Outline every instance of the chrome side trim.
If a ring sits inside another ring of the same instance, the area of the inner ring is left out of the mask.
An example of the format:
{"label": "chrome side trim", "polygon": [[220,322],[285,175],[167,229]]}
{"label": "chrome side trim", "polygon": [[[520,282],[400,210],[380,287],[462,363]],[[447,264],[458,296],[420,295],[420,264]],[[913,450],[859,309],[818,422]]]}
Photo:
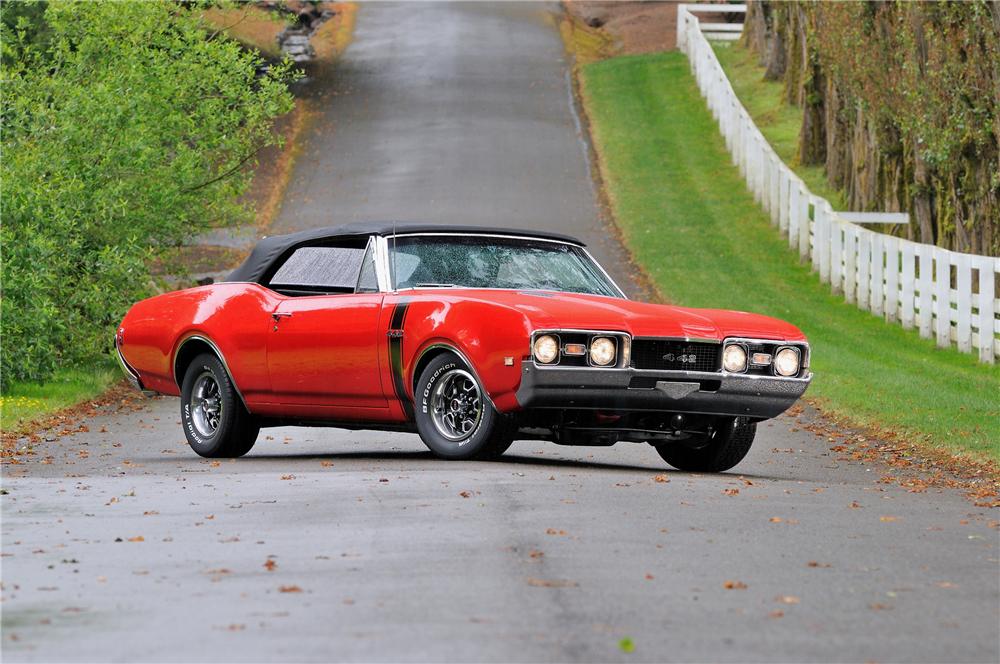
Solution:
{"label": "chrome side trim", "polygon": [[249,412],[251,412],[241,391],[232,374],[224,355],[215,343],[210,339],[198,334],[193,334],[184,338],[178,345],[173,356],[172,367],[175,383],[178,387],[178,391],[182,391],[182,378],[178,377],[176,362],[180,352],[186,344],[194,340],[202,341],[211,347],[213,351],[218,357],[223,366],[232,385],[244,407]]}
{"label": "chrome side trim", "polygon": [[115,353],[118,357],[118,363],[121,367],[130,385],[141,392],[143,396],[154,397],[159,393],[153,390],[148,390],[142,385],[142,381],[139,378],[139,372],[126,360],[118,341],[120,336],[124,332],[124,328],[120,328],[115,335]]}
{"label": "chrome side trim", "polygon": [[[429,346],[420,353],[413,365],[415,369],[427,354],[434,350],[446,350],[455,354],[466,364],[477,381],[482,386],[484,396],[490,404],[496,410],[485,384],[481,379],[473,364],[464,353],[450,344],[442,343],[436,343]],[[410,383],[413,388],[415,398],[416,396],[416,381],[420,377],[412,374],[410,378]]]}

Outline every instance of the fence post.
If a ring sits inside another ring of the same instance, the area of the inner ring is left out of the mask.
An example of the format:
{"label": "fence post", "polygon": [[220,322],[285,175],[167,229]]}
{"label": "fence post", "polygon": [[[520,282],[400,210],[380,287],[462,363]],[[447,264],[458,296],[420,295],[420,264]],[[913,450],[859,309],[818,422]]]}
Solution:
{"label": "fence post", "polygon": [[873,232],[869,232],[872,241],[870,257],[871,261],[870,278],[870,295],[869,297],[870,309],[874,315],[881,316],[884,310],[883,305],[883,235]]}
{"label": "fence post", "polygon": [[972,307],[972,273],[971,257],[967,254],[955,254],[955,260],[957,275],[957,326],[956,331],[957,335],[956,342],[959,351],[969,353],[972,349],[972,331],[971,327]]}
{"label": "fence post", "polygon": [[857,233],[858,237],[858,276],[857,295],[859,308],[866,310],[870,309],[869,305],[870,299],[871,237],[872,234],[864,229],[859,229]]}
{"label": "fence post", "polygon": [[919,310],[918,315],[920,336],[929,339],[932,335],[933,303],[932,304],[933,261],[932,246],[921,244],[916,247],[919,259]]}
{"label": "fence post", "polygon": [[935,259],[935,301],[934,313],[937,319],[935,328],[938,347],[950,347],[951,317],[950,296],[951,274],[951,265],[949,252],[934,246],[933,251]]}
{"label": "fence post", "polygon": [[799,241],[798,245],[799,249],[800,261],[804,263],[809,259],[810,253],[810,233],[812,225],[809,214],[809,204],[811,196],[805,186],[800,184],[801,187],[799,201],[800,206],[799,221]]}
{"label": "fence post", "polygon": [[788,196],[788,243],[790,248],[796,248],[798,243],[800,205],[799,203],[800,193],[800,185],[796,178],[790,178]]}
{"label": "fence post", "polygon": [[995,261],[988,258],[981,258],[979,266],[979,283],[978,306],[980,323],[979,328],[979,358],[981,362],[994,364],[994,337],[996,325],[995,320]]}
{"label": "fence post", "polygon": [[914,325],[914,285],[915,277],[914,262],[915,256],[913,243],[906,241],[901,241],[902,266],[901,289],[901,319],[904,329],[912,329]]}
{"label": "fence post", "polygon": [[843,231],[844,225],[832,212],[832,210],[827,210],[828,218],[827,223],[830,229],[830,277],[831,289],[834,294],[839,294],[843,292],[842,277],[843,272],[842,267],[842,259]]}
{"label": "fence post", "polygon": [[898,238],[891,236],[884,236],[885,254],[885,317],[888,322],[894,323],[898,320],[899,304],[899,257]]}
{"label": "fence post", "polygon": [[844,293],[846,301],[852,304],[856,302],[857,277],[857,253],[859,250],[857,243],[857,226],[850,224],[844,224],[844,274],[843,283]]}

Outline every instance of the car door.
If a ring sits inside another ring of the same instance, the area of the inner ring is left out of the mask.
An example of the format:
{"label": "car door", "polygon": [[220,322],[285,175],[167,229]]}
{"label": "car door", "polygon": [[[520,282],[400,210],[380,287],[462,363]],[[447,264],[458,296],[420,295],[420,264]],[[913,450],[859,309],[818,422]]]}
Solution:
{"label": "car door", "polygon": [[273,399],[277,403],[302,406],[336,406],[360,409],[386,409],[387,405],[381,383],[378,328],[383,296],[379,291],[374,269],[373,242],[348,240],[316,247],[300,247],[294,251],[270,278],[268,286],[281,296],[272,313],[267,342],[267,362]]}

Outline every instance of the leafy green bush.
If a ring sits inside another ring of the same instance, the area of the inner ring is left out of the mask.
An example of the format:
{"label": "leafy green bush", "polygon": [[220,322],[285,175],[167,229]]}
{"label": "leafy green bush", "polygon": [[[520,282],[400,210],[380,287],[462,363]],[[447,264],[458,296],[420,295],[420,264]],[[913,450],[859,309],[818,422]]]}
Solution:
{"label": "leafy green bush", "polygon": [[106,352],[117,322],[132,302],[153,292],[148,266],[153,256],[208,228],[249,219],[249,210],[237,199],[247,186],[257,152],[277,139],[270,129],[274,118],[292,109],[293,100],[286,86],[292,73],[284,64],[260,75],[261,58],[204,26],[199,7],[162,0],[109,3],[58,1],[32,13],[21,3],[3,3],[2,114],[3,132],[0,165],[0,245],[3,250],[1,380],[44,380],[57,367],[85,361]]}

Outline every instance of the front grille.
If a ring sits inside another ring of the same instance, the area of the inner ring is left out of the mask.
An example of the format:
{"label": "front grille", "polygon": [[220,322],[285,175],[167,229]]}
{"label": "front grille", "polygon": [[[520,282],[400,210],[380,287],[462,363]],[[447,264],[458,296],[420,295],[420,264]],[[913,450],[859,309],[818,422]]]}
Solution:
{"label": "front grille", "polygon": [[699,371],[704,372],[718,372],[721,367],[721,343],[689,342],[682,340],[658,339],[633,339],[631,351],[631,367],[638,369]]}

